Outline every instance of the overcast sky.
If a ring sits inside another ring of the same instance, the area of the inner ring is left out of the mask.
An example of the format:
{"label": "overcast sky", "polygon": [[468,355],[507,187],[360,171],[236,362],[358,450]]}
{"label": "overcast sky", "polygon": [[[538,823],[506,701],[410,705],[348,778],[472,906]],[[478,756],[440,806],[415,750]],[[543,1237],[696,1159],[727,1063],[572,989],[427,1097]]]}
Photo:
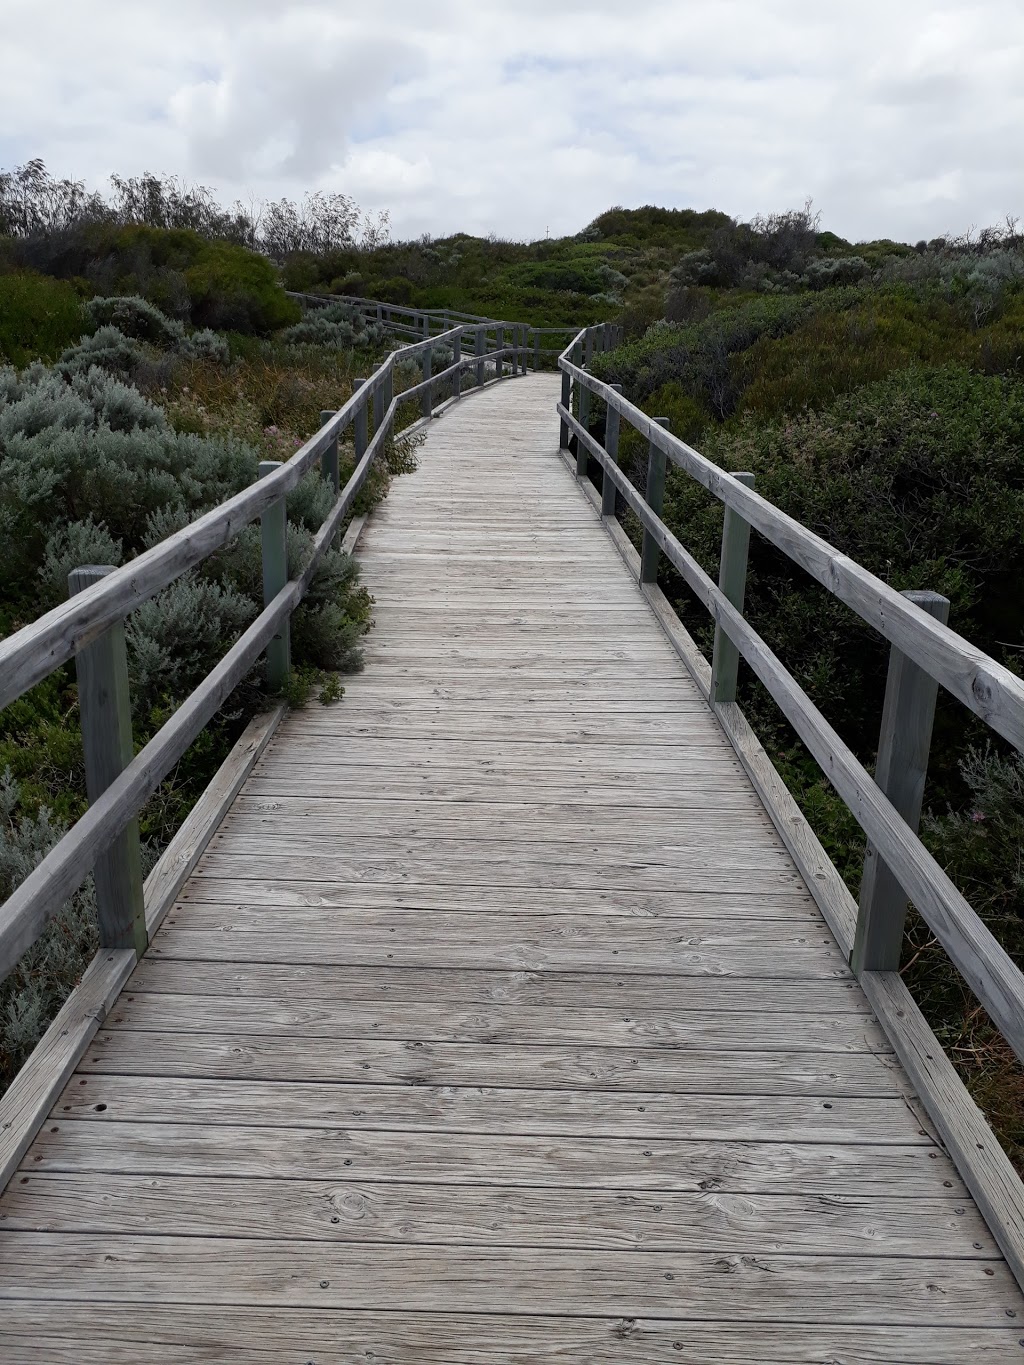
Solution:
{"label": "overcast sky", "polygon": [[510,0],[333,0],[172,0],[0,0],[0,168],[41,155],[51,170],[102,186],[110,172],[162,171],[211,185],[223,200],[300,195],[306,189],[343,190],[367,209],[390,209],[396,237],[466,231],[528,239],[576,231],[611,204],[717,208],[739,217],[797,206],[811,196],[826,226],[851,239],[891,236],[911,241],[1024,213],[1024,0]]}

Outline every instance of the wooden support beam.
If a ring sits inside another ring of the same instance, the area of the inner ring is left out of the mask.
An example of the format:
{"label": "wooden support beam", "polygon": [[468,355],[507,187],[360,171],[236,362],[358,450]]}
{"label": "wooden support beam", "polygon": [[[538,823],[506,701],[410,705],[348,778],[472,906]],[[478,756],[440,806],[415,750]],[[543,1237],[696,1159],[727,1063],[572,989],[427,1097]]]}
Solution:
{"label": "wooden support beam", "polygon": [[[620,417],[618,410],[609,406],[606,413],[605,449],[612,462],[617,462],[619,441]],[[616,509],[616,487],[606,466],[602,473],[602,500],[601,513],[603,517],[614,517]],[[622,386],[618,384],[609,386],[620,394]]]}
{"label": "wooden support beam", "polygon": [[[357,408],[353,418],[353,433],[355,458],[357,462],[361,459],[366,449],[368,441],[368,400]],[[362,378],[355,378],[352,382],[354,392],[361,388],[366,381]]]}
{"label": "wooden support beam", "polygon": [[[938,688],[937,682],[894,645],[891,651],[874,781],[915,834],[919,826]],[[856,935],[851,961],[856,971],[898,971],[909,896],[869,840],[866,851]],[[936,592],[912,591],[902,594],[943,625],[948,623],[949,600]]]}
{"label": "wooden support beam", "polygon": [[[653,442],[649,442],[646,490],[646,501],[657,516],[662,516],[666,478],[667,456]],[[659,558],[659,548],[646,525],[643,531],[639,578],[640,583],[656,583]],[[666,430],[670,424],[667,417],[653,419]]]}
{"label": "wooden support beam", "polygon": [[[340,490],[338,443],[336,434],[334,438],[322,453],[321,466],[324,479],[330,483],[336,496]],[[320,410],[320,425],[322,426],[334,416],[336,410]]]}
{"label": "wooden support beam", "polygon": [[[578,418],[580,425],[589,432],[589,419],[591,400],[590,390],[585,386],[577,385],[579,391],[578,408]],[[588,453],[585,443],[577,437],[576,464],[577,479],[586,478],[588,463]],[[590,339],[588,335],[587,350],[589,350],[589,343]]]}
{"label": "wooden support beam", "polygon": [[[475,335],[475,353],[477,357],[482,357],[486,350],[486,327],[477,327]],[[483,359],[478,359],[476,365],[476,382],[478,387],[483,387],[485,380],[485,365]]]}
{"label": "wooden support beam", "polygon": [[[285,500],[282,496],[261,515],[261,529],[264,605],[268,606],[284,587],[288,579],[287,554],[287,517]],[[290,620],[285,618],[266,649],[268,686],[274,691],[280,690],[287,680],[290,670]],[[279,468],[279,461],[262,461],[259,465],[259,478],[265,477]]]}
{"label": "wooden support beam", "polygon": [[[460,367],[462,355],[462,333],[461,328],[453,340],[453,363]],[[462,373],[461,368],[456,368],[452,377],[453,391],[453,396],[457,399],[461,397],[461,385]]]}
{"label": "wooden support beam", "polygon": [[431,378],[432,368],[432,347],[427,346],[422,350],[422,378],[425,385],[421,395],[421,417],[428,418],[432,415],[432,386],[429,382]]}
{"label": "wooden support beam", "polygon": [[[571,376],[566,370],[561,373],[561,403],[564,409],[570,409],[571,399]],[[560,417],[559,434],[559,447],[564,450],[568,448],[569,438],[568,426],[564,417]]]}
{"label": "wooden support beam", "polygon": [[[745,593],[750,526],[732,507],[725,507],[720,562],[719,587],[735,608],[742,613]],[[724,630],[720,622],[716,622],[712,663],[711,706],[736,701],[736,694],[739,654],[737,647]],[[732,476],[747,487],[753,487],[754,477],[753,473],[743,472]]]}
{"label": "wooden support beam", "polygon": [[[132,761],[134,754],[124,622],[117,622],[75,654],[87,795],[93,804]],[[134,950],[141,956],[147,945],[138,818],[130,820],[108,849],[97,858],[94,869],[100,947]],[[79,593],[112,572],[112,566],[89,565],[74,569],[69,576],[70,596]]]}

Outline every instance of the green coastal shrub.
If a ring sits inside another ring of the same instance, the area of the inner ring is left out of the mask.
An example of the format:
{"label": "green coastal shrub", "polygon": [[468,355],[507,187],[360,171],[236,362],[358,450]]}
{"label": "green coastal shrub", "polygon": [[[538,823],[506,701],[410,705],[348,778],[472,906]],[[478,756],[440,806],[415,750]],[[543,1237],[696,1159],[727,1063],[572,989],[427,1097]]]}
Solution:
{"label": "green coastal shrub", "polygon": [[0,273],[0,360],[19,366],[37,358],[52,359],[86,331],[87,319],[80,293],[69,283],[30,272]]}
{"label": "green coastal shrub", "polygon": [[388,337],[387,328],[365,318],[354,306],[338,301],[319,308],[312,308],[301,321],[280,333],[280,341],[288,345],[323,346],[341,350],[378,345]]}

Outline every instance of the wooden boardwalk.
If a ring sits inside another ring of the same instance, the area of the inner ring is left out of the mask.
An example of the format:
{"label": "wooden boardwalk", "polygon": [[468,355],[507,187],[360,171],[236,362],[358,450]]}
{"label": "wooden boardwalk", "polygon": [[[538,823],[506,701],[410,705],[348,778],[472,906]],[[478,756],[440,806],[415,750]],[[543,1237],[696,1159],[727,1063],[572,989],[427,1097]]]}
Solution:
{"label": "wooden boardwalk", "polygon": [[556,377],[535,374],[472,397],[434,423],[416,474],[398,481],[359,542],[365,578],[378,603],[365,666],[337,708],[310,707],[285,721],[51,1114],[0,1204],[0,1361],[88,1365],[233,1361],[233,1365],[546,1362],[912,1362],[953,1365],[1024,1360],[1024,1300],[735,756],[557,452]]}

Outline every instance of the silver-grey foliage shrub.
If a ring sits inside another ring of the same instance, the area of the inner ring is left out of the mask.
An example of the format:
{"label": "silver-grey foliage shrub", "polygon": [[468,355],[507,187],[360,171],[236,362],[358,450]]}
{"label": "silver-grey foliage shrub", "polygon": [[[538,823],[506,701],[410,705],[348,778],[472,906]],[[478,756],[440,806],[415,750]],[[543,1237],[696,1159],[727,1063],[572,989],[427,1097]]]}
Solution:
{"label": "silver-grey foliage shrub", "polygon": [[134,390],[96,367],[70,376],[37,364],[19,374],[0,368],[0,533],[5,543],[6,570],[12,578],[33,579],[43,561],[47,544],[55,530],[90,518],[103,521],[112,540],[122,540],[126,554],[142,548],[148,517],[170,506],[181,506],[192,516],[215,505],[253,481],[257,467],[257,453],[238,439],[177,433],[169,425],[161,410]]}
{"label": "silver-grey foliage shrub", "polygon": [[386,329],[374,321],[369,321],[352,305],[339,301],[309,312],[302,321],[286,329],[279,335],[284,344],[320,346],[341,349],[365,347],[381,343],[387,335]]}
{"label": "silver-grey foliage shrub", "polygon": [[47,538],[42,564],[39,569],[41,604],[48,609],[66,599],[68,592],[68,577],[72,570],[84,565],[102,565],[119,566],[123,561],[122,540],[112,537],[103,522],[96,523],[91,514],[85,520],[56,527]]}
{"label": "silver-grey foliage shrub", "polygon": [[127,337],[167,349],[174,349],[184,340],[185,332],[182,322],[168,317],[154,305],[138,295],[95,298],[86,303],[85,312],[95,328],[111,325]]}

